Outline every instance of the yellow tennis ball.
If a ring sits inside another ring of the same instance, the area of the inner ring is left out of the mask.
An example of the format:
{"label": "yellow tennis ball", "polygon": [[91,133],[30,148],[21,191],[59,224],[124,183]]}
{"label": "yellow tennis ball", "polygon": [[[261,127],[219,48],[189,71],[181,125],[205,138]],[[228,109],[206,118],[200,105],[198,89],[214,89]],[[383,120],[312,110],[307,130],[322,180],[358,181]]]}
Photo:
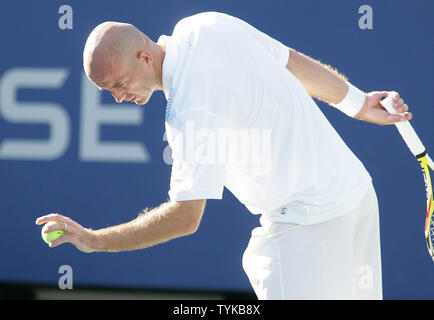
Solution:
{"label": "yellow tennis ball", "polygon": [[41,235],[43,240],[48,244],[56,240],[65,234],[65,231],[62,229],[56,230],[50,231],[52,232],[45,233],[45,231],[49,226],[57,223],[57,221],[50,221],[45,224],[41,231]]}

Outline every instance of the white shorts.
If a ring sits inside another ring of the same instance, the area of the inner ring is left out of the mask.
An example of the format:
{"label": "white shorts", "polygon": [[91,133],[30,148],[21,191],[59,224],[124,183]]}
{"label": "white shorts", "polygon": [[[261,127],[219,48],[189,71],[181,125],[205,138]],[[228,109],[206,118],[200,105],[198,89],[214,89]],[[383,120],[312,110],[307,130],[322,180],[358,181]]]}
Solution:
{"label": "white shorts", "polygon": [[360,205],[353,211],[340,217],[325,222],[312,225],[301,225],[285,223],[274,223],[270,225],[258,227],[253,230],[248,246],[243,256],[243,267],[259,300],[269,299],[276,300],[286,299],[325,300],[348,299],[382,299],[382,281],[378,202],[374,188],[372,184]]}

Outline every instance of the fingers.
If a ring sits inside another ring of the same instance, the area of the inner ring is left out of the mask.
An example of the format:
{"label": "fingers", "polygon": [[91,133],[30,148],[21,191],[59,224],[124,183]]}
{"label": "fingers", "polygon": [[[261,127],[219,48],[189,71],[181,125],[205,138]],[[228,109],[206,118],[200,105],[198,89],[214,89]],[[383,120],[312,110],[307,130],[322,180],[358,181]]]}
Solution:
{"label": "fingers", "polygon": [[408,112],[408,106],[400,96],[398,92],[393,92],[394,95],[392,99],[393,104],[393,108],[399,113],[404,113]]}
{"label": "fingers", "polygon": [[52,213],[47,215],[39,217],[36,219],[35,224],[40,225],[46,223],[50,221],[63,222],[61,223],[65,222],[69,225],[77,227],[76,226],[78,225],[75,221],[70,218],[57,213]]}
{"label": "fingers", "polygon": [[408,112],[401,114],[391,114],[389,113],[385,114],[384,119],[380,124],[390,125],[393,124],[400,122],[411,120],[413,117],[412,113]]}
{"label": "fingers", "polygon": [[406,119],[407,120],[411,120],[413,118],[413,114],[410,112],[405,112],[404,115]]}
{"label": "fingers", "polygon": [[65,232],[71,232],[72,226],[69,226],[65,223],[67,222],[59,222],[61,223],[56,223],[49,226],[44,230],[44,233],[48,233],[55,230],[65,230]]}
{"label": "fingers", "polygon": [[43,216],[37,218],[35,222],[38,225],[40,225],[50,221],[64,221],[65,217],[59,214],[55,213],[53,213]]}
{"label": "fingers", "polygon": [[62,236],[54,241],[51,242],[47,245],[51,248],[58,246],[64,243],[69,242],[73,243],[73,235],[66,234]]}
{"label": "fingers", "polygon": [[[67,231],[71,232],[76,229],[80,227],[80,225],[76,222],[70,218],[57,213],[53,213],[43,216],[42,216],[36,219],[35,224],[40,225],[44,224],[51,221],[57,222],[47,227],[45,231],[46,233],[55,230],[63,230]],[[66,226],[66,230],[65,229]]]}

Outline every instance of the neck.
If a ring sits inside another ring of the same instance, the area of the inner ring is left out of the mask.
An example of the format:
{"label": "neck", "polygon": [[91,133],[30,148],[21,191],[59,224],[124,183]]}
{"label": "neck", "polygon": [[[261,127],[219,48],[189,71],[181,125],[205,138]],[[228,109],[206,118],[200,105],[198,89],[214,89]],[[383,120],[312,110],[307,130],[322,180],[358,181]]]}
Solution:
{"label": "neck", "polygon": [[165,55],[166,49],[166,43],[160,43],[160,42],[156,44],[156,52],[157,50],[156,57],[157,57],[156,62],[156,70],[155,70],[157,75],[158,85],[157,90],[163,90],[162,75],[162,67]]}

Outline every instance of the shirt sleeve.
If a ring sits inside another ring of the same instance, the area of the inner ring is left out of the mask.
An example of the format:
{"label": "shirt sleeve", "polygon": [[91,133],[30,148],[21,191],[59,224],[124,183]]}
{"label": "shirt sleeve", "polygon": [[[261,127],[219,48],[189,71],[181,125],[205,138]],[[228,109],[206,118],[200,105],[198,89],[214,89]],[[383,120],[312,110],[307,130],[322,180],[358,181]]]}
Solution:
{"label": "shirt sleeve", "polygon": [[225,180],[225,172],[226,166],[224,162],[219,159],[218,148],[218,130],[224,125],[224,121],[216,116],[209,114],[206,110],[197,110],[188,111],[178,117],[177,121],[170,124],[166,122],[166,131],[169,144],[172,150],[172,157],[173,161],[170,182],[169,196],[171,201],[182,201],[204,199],[222,199]]}
{"label": "shirt sleeve", "polygon": [[241,25],[245,27],[249,34],[250,34],[261,43],[268,52],[278,61],[280,65],[286,67],[289,59],[289,47],[285,45],[279,41],[271,37],[265,33],[260,31],[251,25],[244,21],[237,18]]}

